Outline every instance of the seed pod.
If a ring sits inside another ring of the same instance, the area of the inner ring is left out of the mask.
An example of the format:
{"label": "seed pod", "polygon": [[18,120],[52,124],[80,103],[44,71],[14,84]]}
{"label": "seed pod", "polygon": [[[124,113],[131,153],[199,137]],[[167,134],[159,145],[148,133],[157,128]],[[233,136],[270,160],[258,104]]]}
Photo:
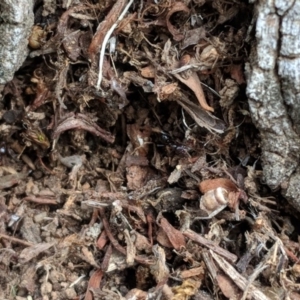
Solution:
{"label": "seed pod", "polygon": [[227,206],[228,202],[228,191],[222,187],[218,187],[218,188],[211,190],[208,191],[201,197],[200,202],[200,209],[210,215],[216,211],[218,212],[225,208]]}

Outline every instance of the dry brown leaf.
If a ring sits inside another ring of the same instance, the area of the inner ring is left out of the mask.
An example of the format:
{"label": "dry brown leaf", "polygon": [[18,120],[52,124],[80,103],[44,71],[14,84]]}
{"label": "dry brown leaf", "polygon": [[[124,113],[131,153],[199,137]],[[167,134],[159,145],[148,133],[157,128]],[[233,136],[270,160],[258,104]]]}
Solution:
{"label": "dry brown leaf", "polygon": [[126,167],[131,167],[133,165],[140,166],[144,166],[144,167],[149,165],[149,160],[144,156],[138,156],[127,154],[125,154],[125,161]]}
{"label": "dry brown leaf", "polygon": [[133,147],[134,151],[132,154],[134,154],[138,156],[143,156],[143,157],[147,156],[149,149],[149,144],[151,133],[151,128],[146,126],[142,127],[137,124],[128,124],[126,128],[127,134]]}
{"label": "dry brown leaf", "polygon": [[[204,93],[202,88],[201,83],[198,76],[196,72],[192,72],[192,74],[186,79],[181,76],[179,75],[181,74],[174,74],[174,76],[192,90],[197,98],[201,107],[205,110],[213,112],[215,110],[207,104]],[[178,67],[178,65],[174,67],[174,69]]]}
{"label": "dry brown leaf", "polygon": [[216,117],[212,115],[207,111],[190,101],[185,98],[183,94],[180,100],[176,98],[176,102],[182,106],[185,110],[194,120],[198,125],[205,128],[211,132],[222,133],[224,133],[226,126],[224,122]]}
{"label": "dry brown leaf", "polygon": [[128,266],[129,266],[133,265],[135,256],[136,254],[136,249],[134,245],[130,235],[128,229],[126,229],[124,230],[124,234],[126,245],[126,262]]}
{"label": "dry brown leaf", "polygon": [[192,29],[186,32],[184,39],[182,42],[181,50],[182,49],[184,49],[191,45],[196,45],[201,39],[205,37],[206,33],[204,27],[200,27],[198,28]]}
{"label": "dry brown leaf", "polygon": [[47,250],[56,244],[56,242],[50,242],[48,243],[40,243],[30,247],[23,249],[19,257],[19,262],[22,264],[24,264],[28,262],[32,259],[39,255],[41,253]]}
{"label": "dry brown leaf", "polygon": [[184,235],[178,230],[173,227],[167,220],[167,219],[162,217],[160,220],[160,224],[162,229],[163,229],[172,245],[176,250],[180,250],[181,248],[186,246]]}
{"label": "dry brown leaf", "polygon": [[212,68],[214,64],[215,64],[219,57],[220,56],[217,50],[214,46],[210,45],[207,45],[203,50],[200,55],[199,60],[205,64],[208,67]]}
{"label": "dry brown leaf", "polygon": [[300,294],[295,292],[293,292],[289,295],[291,300],[300,300]]}
{"label": "dry brown leaf", "polygon": [[109,143],[113,143],[115,139],[111,134],[111,133],[105,130],[98,126],[95,122],[91,120],[91,118],[83,114],[79,113],[78,114],[70,113],[68,117],[62,120],[62,121],[53,132],[53,137],[54,139],[58,137],[59,137],[59,135],[65,131],[73,129],[79,129],[87,131],[97,136],[99,136]]}
{"label": "dry brown leaf", "polygon": [[24,273],[22,275],[20,274],[18,288],[25,289],[32,294],[33,294],[35,289],[37,285],[37,274],[36,265],[33,263],[31,263],[26,269]]}
{"label": "dry brown leaf", "polygon": [[120,0],[122,1],[117,1],[106,16],[104,20],[100,23],[99,24],[96,32],[93,38],[89,47],[88,54],[89,52],[89,57],[91,60],[93,62],[97,54],[100,50],[99,44],[100,45],[101,45],[107,32],[117,20],[120,14],[126,6],[127,2],[126,0]]}
{"label": "dry brown leaf", "polygon": [[159,228],[158,232],[157,230],[156,238],[157,242],[161,245],[167,248],[173,248],[173,247],[167,235],[163,229],[161,228]]}
{"label": "dry brown leaf", "polygon": [[158,245],[154,245],[152,248],[155,257],[155,261],[150,267],[150,271],[154,278],[157,283],[162,283],[166,282],[166,281],[169,276],[169,269],[166,263],[166,256],[164,250]]}
{"label": "dry brown leaf", "polygon": [[19,173],[20,174],[14,174],[3,176],[1,176],[0,181],[0,190],[2,189],[6,189],[11,187],[17,184],[21,181],[24,176],[23,175]]}

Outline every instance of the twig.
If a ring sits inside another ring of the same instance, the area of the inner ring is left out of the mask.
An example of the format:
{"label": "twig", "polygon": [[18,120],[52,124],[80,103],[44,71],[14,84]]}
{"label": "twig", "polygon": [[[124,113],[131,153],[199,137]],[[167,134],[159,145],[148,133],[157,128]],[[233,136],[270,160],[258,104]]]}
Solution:
{"label": "twig", "polygon": [[212,241],[207,239],[206,239],[193,231],[189,229],[185,231],[184,230],[183,234],[192,240],[200,244],[205,246],[210,249],[222,256],[232,263],[235,263],[237,260],[237,256],[222,248]]}
{"label": "twig", "polygon": [[103,64],[106,46],[108,41],[110,37],[113,32],[125,15],[132,4],[134,0],[130,0],[129,2],[122,12],[117,20],[108,31],[105,36],[102,45],[99,60],[99,70],[98,77],[97,86],[96,86],[99,91],[100,87],[103,75]]}
{"label": "twig", "polygon": [[[252,283],[262,272],[265,269],[270,267],[270,265],[277,266],[281,265],[277,262],[277,258],[279,250],[281,250],[282,254],[282,258],[287,260],[287,257],[282,242],[279,238],[275,237],[274,236],[275,241],[274,245],[272,247],[267,253],[267,254],[264,258],[264,259],[254,270],[250,276],[248,276],[248,280],[245,289],[244,287],[244,292],[242,297],[241,300],[246,300],[250,288]],[[278,273],[281,271],[277,269]]]}
{"label": "twig", "polygon": [[1,238],[6,239],[12,242],[23,245],[27,247],[35,246],[34,245],[34,244],[20,239],[0,233],[0,240]]}
{"label": "twig", "polygon": [[153,236],[152,234],[153,230],[152,225],[153,221],[153,217],[150,213],[146,215],[146,217],[148,225],[148,237],[150,241],[151,247],[153,246]]}
{"label": "twig", "polygon": [[212,258],[208,251],[209,250],[206,250],[202,252],[202,258],[210,274],[214,284],[217,284],[217,279],[216,281],[218,270],[215,264],[215,263]]}
{"label": "twig", "polygon": [[59,203],[56,200],[52,198],[52,199],[45,197],[37,197],[33,195],[29,195],[29,196],[23,198],[22,200],[25,201],[33,202],[34,203],[44,205],[56,205]]}
{"label": "twig", "polygon": [[99,53],[101,45],[103,44],[104,36],[111,26],[116,22],[116,18],[121,12],[125,6],[127,2],[127,0],[117,0],[103,21],[99,24],[91,42],[89,46],[88,52],[89,60],[90,60],[92,65],[95,65],[95,56]]}
{"label": "twig", "polygon": [[[226,260],[222,258],[211,250],[210,249],[210,253],[219,266],[233,281],[241,290],[245,290],[247,286],[247,280],[234,269]],[[270,298],[256,288],[252,285],[251,285],[248,292],[250,297],[256,300],[270,300]]]}

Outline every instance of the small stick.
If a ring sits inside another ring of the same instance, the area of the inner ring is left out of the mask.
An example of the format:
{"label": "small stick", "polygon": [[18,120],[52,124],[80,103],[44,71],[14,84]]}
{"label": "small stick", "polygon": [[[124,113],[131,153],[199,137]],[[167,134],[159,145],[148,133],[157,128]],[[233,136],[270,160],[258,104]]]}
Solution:
{"label": "small stick", "polygon": [[3,238],[8,240],[14,243],[20,244],[25,246],[28,247],[34,246],[34,244],[20,239],[14,237],[1,233],[0,234],[0,238]]}
{"label": "small stick", "polygon": [[237,256],[226,250],[222,248],[212,241],[205,238],[201,236],[193,231],[189,229],[183,232],[183,233],[185,236],[198,243],[205,246],[210,249],[222,256],[232,263],[234,263],[238,260]]}

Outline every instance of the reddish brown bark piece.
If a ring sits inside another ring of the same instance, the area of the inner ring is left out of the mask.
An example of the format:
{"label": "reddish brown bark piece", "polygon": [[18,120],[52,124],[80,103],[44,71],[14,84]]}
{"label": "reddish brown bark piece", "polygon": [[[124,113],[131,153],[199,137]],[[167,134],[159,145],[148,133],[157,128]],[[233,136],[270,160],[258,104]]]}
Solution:
{"label": "reddish brown bark piece", "polygon": [[120,0],[115,2],[115,4],[105,18],[99,25],[90,45],[88,50],[88,54],[91,61],[93,62],[100,49],[100,45],[102,45],[105,36],[107,32],[117,20],[119,16],[124,9],[127,3],[127,0]]}
{"label": "reddish brown bark piece", "polygon": [[184,235],[179,231],[172,226],[165,218],[161,218],[160,221],[161,228],[163,229],[172,245],[176,250],[179,250],[186,245]]}
{"label": "reddish brown bark piece", "polygon": [[97,241],[97,248],[100,250],[102,250],[109,240],[105,231],[102,231],[102,232],[99,237]]}
{"label": "reddish brown bark piece", "polygon": [[100,286],[101,281],[103,276],[104,275],[102,270],[98,269],[100,270],[95,271],[91,277],[90,278],[88,285],[86,294],[84,300],[94,300],[93,295],[90,291],[91,288],[99,288]]}

